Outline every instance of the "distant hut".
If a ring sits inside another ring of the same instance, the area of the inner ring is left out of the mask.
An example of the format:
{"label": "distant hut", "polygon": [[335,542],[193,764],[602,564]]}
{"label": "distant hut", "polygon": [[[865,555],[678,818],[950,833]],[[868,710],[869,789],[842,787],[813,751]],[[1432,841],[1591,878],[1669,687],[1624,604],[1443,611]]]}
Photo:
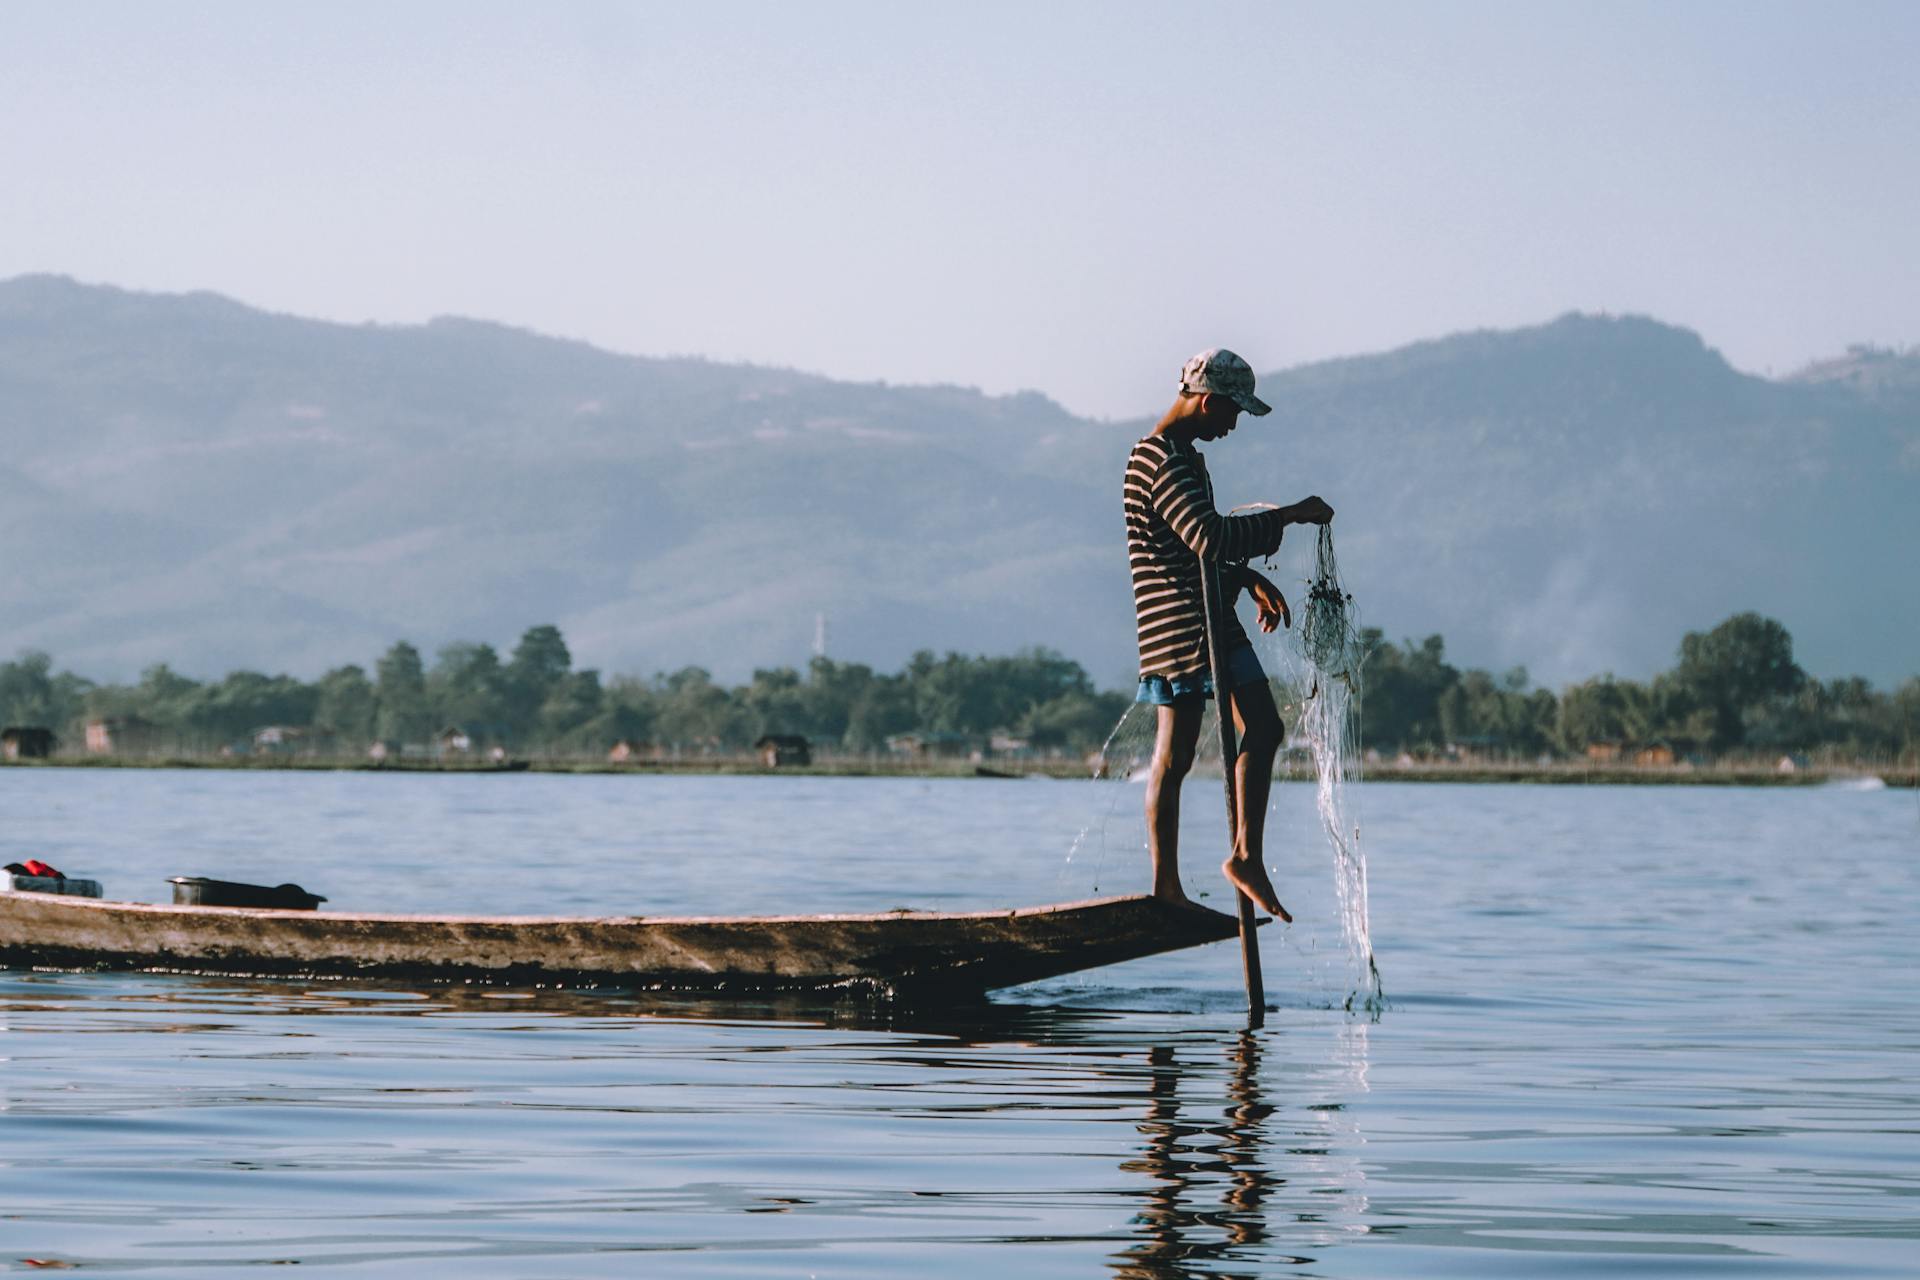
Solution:
{"label": "distant hut", "polygon": [[256,729],[251,736],[251,749],[256,754],[279,755],[292,755],[306,746],[311,735],[308,729],[299,726],[273,725]]}
{"label": "distant hut", "polygon": [[505,725],[473,723],[449,726],[437,734],[435,744],[441,757],[485,754],[492,759],[504,759],[507,734]]}
{"label": "distant hut", "polygon": [[1445,754],[1453,761],[1465,763],[1487,762],[1505,755],[1507,744],[1503,736],[1491,735],[1462,735],[1449,744]]}
{"label": "distant hut", "polygon": [[1006,732],[997,732],[989,736],[987,747],[992,755],[1004,757],[1027,757],[1034,754],[1031,739]]}
{"label": "distant hut", "polygon": [[653,753],[652,745],[643,741],[625,738],[616,741],[608,753],[608,760],[613,763],[620,764],[636,762],[651,757]]}
{"label": "distant hut", "polygon": [[50,729],[43,727],[7,727],[0,731],[0,758],[12,761],[49,758],[56,745],[56,737]]}
{"label": "distant hut", "polygon": [[767,768],[787,766],[806,766],[811,764],[810,744],[804,736],[788,734],[768,734],[755,741],[754,748]]}
{"label": "distant hut", "polygon": [[887,749],[893,754],[917,761],[938,759],[978,761],[984,757],[982,739],[970,735],[947,732],[909,733],[890,735],[886,740]]}
{"label": "distant hut", "polygon": [[99,718],[88,721],[85,726],[86,750],[91,754],[141,754],[153,751],[157,747],[158,731],[155,725],[137,716]]}
{"label": "distant hut", "polygon": [[1620,760],[1623,750],[1623,743],[1613,740],[1605,740],[1587,744],[1585,755],[1590,763],[1616,763]]}
{"label": "distant hut", "polygon": [[1676,762],[1676,753],[1672,745],[1665,741],[1658,741],[1644,745],[1636,750],[1633,758],[1636,765],[1642,767],[1672,767]]}

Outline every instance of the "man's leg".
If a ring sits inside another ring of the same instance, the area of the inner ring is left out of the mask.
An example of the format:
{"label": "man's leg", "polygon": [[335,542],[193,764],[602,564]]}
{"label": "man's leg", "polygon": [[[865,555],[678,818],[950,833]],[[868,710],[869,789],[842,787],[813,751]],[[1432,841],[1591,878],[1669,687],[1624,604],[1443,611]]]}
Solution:
{"label": "man's leg", "polygon": [[1198,696],[1178,699],[1174,704],[1157,706],[1157,731],[1145,797],[1148,841],[1153,871],[1153,895],[1174,903],[1190,903],[1182,888],[1178,865],[1179,804],[1181,784],[1192,766],[1205,706],[1204,701]]}
{"label": "man's leg", "polygon": [[1239,739],[1239,754],[1234,762],[1236,809],[1232,853],[1222,867],[1228,879],[1258,906],[1284,921],[1292,918],[1281,904],[1264,865],[1264,823],[1270,795],[1273,761],[1284,738],[1284,727],[1265,680],[1233,689],[1230,700]]}

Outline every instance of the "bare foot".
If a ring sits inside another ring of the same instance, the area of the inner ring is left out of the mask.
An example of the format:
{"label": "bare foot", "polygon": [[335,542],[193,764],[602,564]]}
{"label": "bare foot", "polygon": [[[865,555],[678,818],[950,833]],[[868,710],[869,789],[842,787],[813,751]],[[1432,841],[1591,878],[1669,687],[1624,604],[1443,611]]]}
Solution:
{"label": "bare foot", "polygon": [[1223,872],[1236,889],[1247,896],[1254,904],[1284,922],[1292,922],[1292,917],[1280,902],[1264,866],[1253,860],[1231,857],[1222,864]]}
{"label": "bare foot", "polygon": [[1172,906],[1193,908],[1199,905],[1186,895],[1183,888],[1177,884],[1168,889],[1163,889],[1156,887],[1152,896]]}

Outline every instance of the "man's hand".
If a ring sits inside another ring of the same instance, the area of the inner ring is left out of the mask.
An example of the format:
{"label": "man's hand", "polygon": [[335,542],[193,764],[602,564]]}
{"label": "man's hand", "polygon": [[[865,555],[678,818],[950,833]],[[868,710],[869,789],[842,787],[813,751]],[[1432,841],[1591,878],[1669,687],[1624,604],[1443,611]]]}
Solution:
{"label": "man's hand", "polygon": [[1247,588],[1258,609],[1258,623],[1262,631],[1270,633],[1279,625],[1291,626],[1290,610],[1283,596],[1271,582],[1252,568],[1246,567]]}
{"label": "man's hand", "polygon": [[1318,496],[1310,496],[1286,509],[1290,523],[1326,525],[1334,518],[1334,510]]}

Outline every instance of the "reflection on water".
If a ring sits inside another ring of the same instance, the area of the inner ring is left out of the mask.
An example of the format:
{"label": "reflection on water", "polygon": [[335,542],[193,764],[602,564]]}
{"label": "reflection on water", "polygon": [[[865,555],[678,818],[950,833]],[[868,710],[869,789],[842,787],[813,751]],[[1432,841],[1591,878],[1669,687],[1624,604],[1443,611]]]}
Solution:
{"label": "reflection on water", "polygon": [[1258,1045],[1253,1033],[1242,1032],[1229,1049],[1234,1063],[1228,1082],[1229,1105],[1217,1121],[1207,1116],[1182,1117],[1177,1049],[1156,1045],[1148,1054],[1150,1085],[1148,1113],[1139,1126],[1148,1143],[1145,1155],[1122,1166],[1126,1171],[1145,1174],[1154,1184],[1138,1217],[1144,1239],[1119,1253],[1114,1274],[1136,1280],[1179,1280],[1199,1274],[1190,1263],[1232,1258],[1242,1250],[1265,1240],[1264,1204],[1271,1176],[1262,1162],[1263,1128],[1273,1109],[1257,1100]]}
{"label": "reflection on water", "polygon": [[[1362,1231],[1366,1205],[1349,1102],[1365,1088],[1366,1027],[1330,1025],[1246,1033],[1102,1009],[1006,1002],[917,1011],[863,999],[823,1003],[796,996],[717,1001],[648,993],[505,991],[135,975],[0,974],[0,1022],[10,1054],[0,1081],[0,1159],[29,1182],[33,1212],[6,1235],[13,1258],[92,1269],[126,1266],[158,1249],[182,1267],[460,1264],[514,1275],[510,1259],[655,1251],[723,1255],[748,1247],[819,1251],[1010,1246],[1099,1249],[1121,1277],[1246,1275]],[[977,1274],[957,1258],[924,1274]],[[396,1202],[408,1227],[394,1235]]]}
{"label": "reflection on water", "polygon": [[[1293,1127],[1275,1123],[1282,1109],[1264,1099],[1261,1068],[1264,1033],[1243,1030],[1222,1047],[1155,1045],[1147,1052],[1148,1106],[1137,1127],[1146,1140],[1145,1153],[1121,1166],[1152,1181],[1137,1222],[1141,1238],[1114,1255],[1113,1274],[1133,1280],[1187,1280],[1199,1276],[1244,1276],[1277,1262],[1308,1264],[1314,1257],[1289,1251],[1323,1247],[1366,1231],[1365,1175],[1353,1154],[1360,1144],[1347,1100],[1321,1100],[1296,1108]],[[1356,1025],[1344,1029],[1337,1064],[1349,1090],[1365,1092],[1366,1027]],[[1225,1086],[1217,1105],[1197,1104],[1182,1093],[1217,1079]],[[1284,1247],[1263,1248],[1277,1232]],[[1226,1062],[1223,1075],[1210,1060],[1217,1056]]]}
{"label": "reflection on water", "polygon": [[[1907,975],[1920,970],[1920,867],[1910,798],[1888,793],[1386,787],[1368,796],[1376,934],[1397,975],[1395,1005],[1375,1023],[1314,1007],[1311,936],[1265,929],[1272,1016],[1249,1035],[1232,943],[1048,981],[988,1003],[917,1009],[868,999],[733,998],[0,971],[0,1272],[62,1267],[155,1279],[330,1269],[356,1279],[633,1276],[1384,1277],[1905,1277],[1920,1239],[1920,1006]],[[196,868],[315,882],[341,905],[487,911],[522,893],[531,856],[559,887],[551,911],[616,902],[667,911],[983,906],[1047,900],[1085,797],[1053,784],[839,780],[439,780],[98,774],[36,770],[0,774],[10,838],[68,868],[135,885]]]}

